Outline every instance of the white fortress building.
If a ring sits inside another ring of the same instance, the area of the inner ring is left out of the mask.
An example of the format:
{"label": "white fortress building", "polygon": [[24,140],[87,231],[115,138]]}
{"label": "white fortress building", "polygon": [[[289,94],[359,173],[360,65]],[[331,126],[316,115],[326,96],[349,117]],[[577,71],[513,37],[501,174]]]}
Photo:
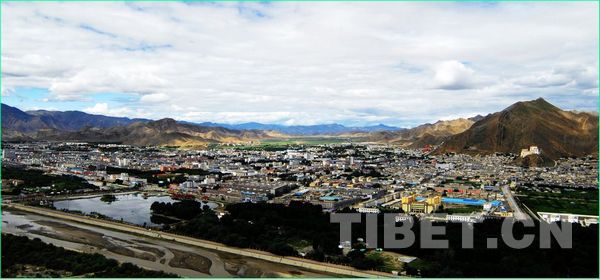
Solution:
{"label": "white fortress building", "polygon": [[529,149],[522,149],[520,155],[521,158],[526,157],[526,156],[534,154],[538,155],[542,152],[541,151],[537,146],[530,146]]}

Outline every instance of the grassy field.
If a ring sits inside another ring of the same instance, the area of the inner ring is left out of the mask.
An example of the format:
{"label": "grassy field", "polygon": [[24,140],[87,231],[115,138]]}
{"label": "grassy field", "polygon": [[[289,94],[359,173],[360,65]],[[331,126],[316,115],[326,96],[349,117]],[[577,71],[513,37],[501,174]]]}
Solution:
{"label": "grassy field", "polygon": [[279,145],[311,145],[338,144],[342,143],[357,142],[359,138],[324,137],[293,137],[289,138],[267,139],[262,140],[260,144]]}
{"label": "grassy field", "polygon": [[534,211],[537,212],[568,213],[575,214],[594,215],[598,215],[598,200],[581,200],[563,199],[553,198],[531,197],[520,197],[519,199],[526,205]]}
{"label": "grassy field", "polygon": [[519,191],[519,200],[522,202],[535,212],[547,212],[579,214],[590,215],[598,215],[598,190],[574,190],[570,191],[562,190],[561,193],[526,191]]}
{"label": "grassy field", "polygon": [[360,142],[359,138],[326,137],[310,136],[304,137],[277,138],[271,139],[263,139],[259,144],[255,144],[232,146],[212,146],[212,148],[223,148],[241,150],[280,151],[302,146],[311,146],[333,144],[338,144],[354,142]]}

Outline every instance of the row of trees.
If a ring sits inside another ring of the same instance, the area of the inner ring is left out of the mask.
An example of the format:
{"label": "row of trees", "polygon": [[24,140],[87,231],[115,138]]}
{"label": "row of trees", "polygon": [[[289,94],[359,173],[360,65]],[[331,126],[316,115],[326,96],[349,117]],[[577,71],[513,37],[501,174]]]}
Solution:
{"label": "row of trees", "polygon": [[50,191],[62,191],[67,190],[72,191],[82,189],[97,189],[97,187],[88,183],[85,179],[76,176],[68,175],[46,175],[43,171],[16,167],[10,167],[2,166],[2,179],[11,179],[22,180],[24,184],[15,187],[11,194],[19,194],[23,189],[50,186],[54,186]]}
{"label": "row of trees", "polygon": [[[444,227],[446,234],[441,238],[449,241],[449,249],[433,249],[420,247],[420,222],[414,219],[413,231],[415,235],[415,244],[407,248],[389,250],[398,253],[419,257],[419,260],[407,265],[406,270],[409,275],[419,275],[427,277],[568,277],[598,277],[598,226],[583,227],[573,223],[573,249],[562,249],[554,241],[551,249],[539,249],[539,240],[540,224],[536,222],[534,228],[527,228],[517,224],[514,229],[514,238],[521,239],[525,233],[536,235],[533,246],[522,249],[512,249],[502,242],[502,220],[487,220],[482,223],[473,224],[474,249],[462,248],[462,223],[438,223],[434,225]],[[223,243],[232,246],[265,250],[281,255],[297,255],[298,248],[292,244],[301,242],[311,243],[313,250],[305,256],[320,261],[348,264],[358,268],[385,270],[386,263],[382,258],[374,256],[365,249],[356,249],[344,256],[339,248],[339,224],[330,222],[329,213],[323,213],[320,206],[299,202],[291,202],[289,206],[280,204],[252,203],[231,204],[226,207],[228,214],[219,219],[211,210],[205,210],[189,220],[171,226],[169,230],[182,234]],[[352,224],[352,239],[365,238],[366,219],[363,215],[363,222]],[[383,215],[378,215],[378,247],[384,247],[384,234]],[[491,237],[499,240],[497,249],[487,249],[487,241]],[[354,212],[347,209],[340,212]]]}
{"label": "row of trees", "polygon": [[188,220],[193,218],[197,216],[202,212],[202,208],[201,203],[193,200],[184,200],[177,202],[172,203],[166,202],[155,202],[151,205],[151,209],[152,213],[157,214],[173,217],[180,219]]}
{"label": "row of trees", "polygon": [[314,260],[350,265],[362,269],[386,270],[386,262],[381,258],[368,255],[364,249],[358,249],[344,257],[339,246],[339,224],[331,223],[329,213],[324,213],[321,206],[308,203],[292,201],[289,205],[261,203],[246,203],[230,204],[225,208],[229,213],[218,219],[211,209],[204,210],[188,221],[178,223],[167,228],[172,232],[222,243],[230,246],[263,250],[282,256],[299,256],[298,250],[306,247],[298,247],[298,243],[308,243],[313,249],[304,256]]}
{"label": "row of trees", "polygon": [[339,242],[337,224],[330,224],[328,215],[322,212],[322,207],[304,203],[293,202],[289,205],[258,203],[259,204],[247,203],[231,204],[226,207],[228,214],[219,219],[211,209],[201,211],[198,215],[186,222],[179,223],[171,227],[171,231],[182,234],[223,243],[231,246],[264,250],[280,255],[298,255],[297,249],[289,243],[298,243],[304,241],[312,244],[315,257],[323,257],[323,255],[340,256],[342,251],[337,247]]}

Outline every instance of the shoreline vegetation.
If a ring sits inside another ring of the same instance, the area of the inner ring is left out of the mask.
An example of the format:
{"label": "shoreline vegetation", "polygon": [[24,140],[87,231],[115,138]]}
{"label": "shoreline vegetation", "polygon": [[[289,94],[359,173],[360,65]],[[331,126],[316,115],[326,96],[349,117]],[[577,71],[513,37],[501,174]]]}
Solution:
{"label": "shoreline vegetation", "polygon": [[30,239],[24,236],[17,236],[9,234],[2,234],[2,277],[7,278],[20,276],[33,277],[44,275],[55,275],[52,277],[75,277],[110,278],[122,277],[145,278],[174,278],[179,276],[174,274],[144,269],[130,263],[120,263],[113,259],[108,259],[104,256],[96,253],[91,254],[73,251],[42,242],[39,238]]}
{"label": "shoreline vegetation", "polygon": [[111,203],[117,200],[117,197],[115,195],[109,194],[104,194],[106,195],[102,195],[100,199],[102,201],[110,204]]}
{"label": "shoreline vegetation", "polygon": [[23,168],[8,166],[2,166],[2,179],[10,179],[18,182],[17,185],[12,187],[10,191],[5,192],[3,187],[2,195],[18,195],[24,192],[43,192],[47,193],[54,192],[56,193],[61,192],[71,193],[87,189],[97,189],[98,187],[88,183],[86,180],[80,177],[72,175],[55,175],[47,174],[40,170]]}

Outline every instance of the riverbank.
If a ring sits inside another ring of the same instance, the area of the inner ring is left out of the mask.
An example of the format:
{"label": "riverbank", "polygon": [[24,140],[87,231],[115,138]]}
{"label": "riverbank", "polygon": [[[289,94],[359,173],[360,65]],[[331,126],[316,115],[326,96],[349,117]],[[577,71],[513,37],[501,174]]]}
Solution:
{"label": "riverbank", "polygon": [[129,225],[72,214],[47,209],[11,204],[7,208],[11,208],[45,216],[67,220],[118,231],[140,235],[156,239],[173,241],[178,243],[190,245],[215,251],[223,252],[285,265],[320,272],[335,274],[348,277],[391,277],[393,275],[381,272],[357,270],[351,267],[318,262],[301,258],[277,256],[267,252],[249,249],[242,249],[226,246],[222,244],[153,230],[133,226]]}
{"label": "riverbank", "polygon": [[317,272],[281,264],[276,264],[257,259],[226,253],[219,252],[174,242],[150,238],[118,231],[105,229],[76,222],[34,214],[27,212],[10,209],[2,211],[2,232],[34,238],[38,238],[45,242],[70,250],[86,253],[97,253],[122,263],[126,262],[131,263],[146,269],[162,271],[176,274],[182,277],[287,277],[293,276],[304,277],[330,277],[334,274]]}

